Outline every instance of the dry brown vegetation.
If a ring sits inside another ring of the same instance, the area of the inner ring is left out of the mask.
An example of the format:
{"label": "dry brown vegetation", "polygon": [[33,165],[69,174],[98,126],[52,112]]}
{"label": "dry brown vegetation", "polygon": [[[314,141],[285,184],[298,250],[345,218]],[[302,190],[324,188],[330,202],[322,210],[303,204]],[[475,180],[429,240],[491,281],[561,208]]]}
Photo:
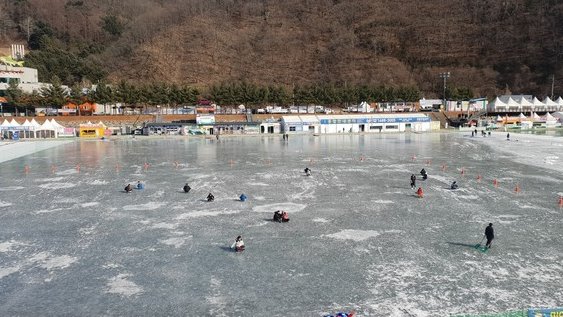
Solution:
{"label": "dry brown vegetation", "polygon": [[[94,57],[105,62],[111,80],[164,81],[189,84],[204,88],[217,83],[243,80],[260,84],[296,85],[325,82],[397,86],[416,85],[429,97],[440,93],[443,86],[438,74],[443,71],[451,71],[450,85],[471,88],[475,95],[494,95],[508,88],[513,93],[531,93],[542,96],[550,94],[551,76],[555,74],[557,95],[563,93],[563,73],[560,60],[563,53],[563,2],[555,0],[406,0],[387,1],[379,0],[155,0],[0,0],[0,17],[8,17],[10,22],[0,23],[0,41],[7,44],[25,37],[25,21],[44,21],[70,42],[100,43],[105,49]],[[112,36],[101,29],[102,17],[113,15],[124,25],[124,31],[118,36]]]}

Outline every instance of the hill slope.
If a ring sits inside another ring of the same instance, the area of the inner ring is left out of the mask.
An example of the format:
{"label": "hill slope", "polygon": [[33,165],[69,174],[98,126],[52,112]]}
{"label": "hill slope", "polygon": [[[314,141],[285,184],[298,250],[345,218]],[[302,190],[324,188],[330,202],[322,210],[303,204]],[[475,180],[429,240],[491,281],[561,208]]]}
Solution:
{"label": "hill slope", "polygon": [[28,39],[37,28],[26,28],[26,23],[42,21],[53,30],[53,36],[71,50],[79,50],[84,58],[102,64],[109,78],[113,80],[127,79],[144,82],[157,80],[191,84],[204,88],[216,83],[243,80],[258,83],[291,85],[323,82],[398,86],[417,85],[427,96],[440,95],[443,83],[437,74],[444,71],[452,72],[448,83],[452,86],[472,88],[475,95],[493,95],[508,88],[514,93],[550,94],[552,74],[556,76],[555,93],[563,92],[563,84],[557,84],[563,77],[560,60],[563,53],[563,4],[555,0],[425,0],[399,0],[395,1],[371,0],[340,1],[336,0],[214,0],[124,0],[120,1],[106,0],[26,0],[14,1],[4,0],[0,5],[7,22],[0,35],[4,44]]}

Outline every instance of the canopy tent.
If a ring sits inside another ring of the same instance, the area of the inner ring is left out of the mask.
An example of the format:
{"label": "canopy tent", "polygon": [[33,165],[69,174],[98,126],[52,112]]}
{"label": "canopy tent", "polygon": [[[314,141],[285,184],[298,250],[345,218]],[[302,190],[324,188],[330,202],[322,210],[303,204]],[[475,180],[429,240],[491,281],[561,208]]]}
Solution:
{"label": "canopy tent", "polygon": [[10,120],[10,125],[14,127],[18,127],[21,126],[13,117],[11,121]]}
{"label": "canopy tent", "polygon": [[73,128],[68,128],[63,126],[53,119],[51,119],[51,125],[56,129],[58,137],[74,137],[75,135],[75,129]]}
{"label": "canopy tent", "polygon": [[45,138],[57,138],[58,136],[56,128],[52,125],[50,120],[49,122],[48,118],[42,125],[35,130],[40,133],[40,137]]}
{"label": "canopy tent", "polygon": [[540,116],[536,113],[534,112],[531,117],[533,120],[534,121],[539,121],[541,120]]}
{"label": "canopy tent", "polygon": [[522,120],[527,120],[528,119],[523,113],[519,113],[521,114],[517,117]]}
{"label": "canopy tent", "polygon": [[34,117],[30,122],[30,123],[33,127],[38,128],[41,126],[35,119]]}
{"label": "canopy tent", "polygon": [[499,115],[497,115],[496,121],[499,122],[501,122],[505,120]]}

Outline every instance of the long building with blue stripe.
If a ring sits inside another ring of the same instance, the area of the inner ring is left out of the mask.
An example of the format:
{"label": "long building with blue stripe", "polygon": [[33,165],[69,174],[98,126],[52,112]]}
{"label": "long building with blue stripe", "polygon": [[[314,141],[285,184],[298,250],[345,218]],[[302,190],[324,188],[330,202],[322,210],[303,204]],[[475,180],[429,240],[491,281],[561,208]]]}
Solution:
{"label": "long building with blue stripe", "polygon": [[406,113],[404,114],[369,114],[347,115],[301,115],[283,116],[281,120],[281,129],[283,133],[311,133],[315,134],[336,133],[370,133],[393,132],[403,132],[407,131],[420,132],[435,130],[440,129],[440,124],[438,121],[434,122],[426,114],[418,113]]}

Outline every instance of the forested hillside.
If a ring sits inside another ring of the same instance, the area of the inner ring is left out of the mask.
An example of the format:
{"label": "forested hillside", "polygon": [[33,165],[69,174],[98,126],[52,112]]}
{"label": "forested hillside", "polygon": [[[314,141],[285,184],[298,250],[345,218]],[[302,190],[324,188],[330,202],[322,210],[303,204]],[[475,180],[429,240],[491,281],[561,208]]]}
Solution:
{"label": "forested hillside", "polygon": [[448,87],[471,90],[473,96],[490,96],[507,91],[545,96],[551,93],[552,75],[555,80],[555,95],[563,93],[563,71],[561,65],[563,50],[563,2],[555,0],[399,0],[391,1],[371,0],[105,0],[0,0],[0,46],[24,42],[28,47],[27,66],[39,68],[41,80],[48,81],[53,74],[67,84],[84,80],[95,82],[104,79],[111,82],[126,80],[136,83],[168,82],[191,85],[203,92],[216,85],[242,81],[259,85],[362,85],[396,87],[416,87],[427,97],[441,97],[443,85],[438,73],[449,71]]}

